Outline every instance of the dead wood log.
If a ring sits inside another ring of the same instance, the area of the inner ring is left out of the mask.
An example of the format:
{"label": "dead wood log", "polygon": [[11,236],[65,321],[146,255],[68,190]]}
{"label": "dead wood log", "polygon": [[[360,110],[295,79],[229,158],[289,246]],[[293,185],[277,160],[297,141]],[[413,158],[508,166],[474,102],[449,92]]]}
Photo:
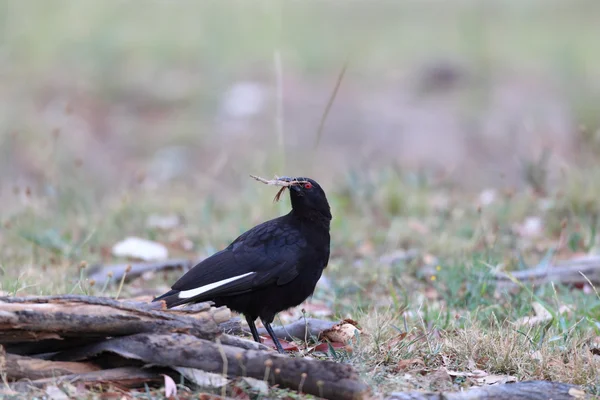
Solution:
{"label": "dead wood log", "polygon": [[224,345],[236,347],[246,350],[254,350],[273,351],[275,350],[261,343],[258,343],[253,340],[250,340],[234,336],[228,334],[224,334],[219,336],[218,340]]}
{"label": "dead wood log", "polygon": [[242,328],[241,319],[240,317],[234,317],[229,320],[221,323],[219,323],[219,328],[223,333],[233,335],[241,335],[245,332]]}
{"label": "dead wood log", "polygon": [[[273,327],[275,335],[279,338],[290,341],[297,339],[305,340],[307,338],[318,338],[321,332],[332,328],[337,322],[323,320],[312,318],[302,318],[290,324]],[[258,328],[259,334],[264,335],[268,334],[265,328]],[[250,332],[249,329],[245,329],[246,332]]]}
{"label": "dead wood log", "polygon": [[120,387],[128,388],[141,387],[145,383],[156,383],[160,384],[164,379],[160,374],[170,371],[161,369],[153,369],[134,367],[123,367],[89,372],[85,373],[65,375],[58,377],[39,379],[28,381],[21,381],[11,385],[12,390],[22,392],[26,392],[32,387],[41,388],[50,384],[55,385],[67,382],[72,384],[77,383],[82,383],[87,385],[104,384],[113,384]]}
{"label": "dead wood log", "polygon": [[128,263],[109,265],[94,265],[89,268],[88,273],[88,279],[96,281],[96,285],[103,285],[107,283],[116,283],[121,281],[125,277],[125,282],[128,282],[142,275],[147,272],[156,272],[160,271],[181,269],[185,271],[192,267],[193,261],[182,259],[172,259],[158,262]]}
{"label": "dead wood log", "polygon": [[579,285],[588,283],[588,279],[593,285],[600,285],[600,257],[586,257],[570,260],[561,261],[553,265],[545,265],[526,270],[506,272],[500,272],[496,274],[495,279],[499,287],[515,287],[517,285],[511,278],[524,283],[532,284],[537,286],[552,282],[568,285]]}
{"label": "dead wood log", "polygon": [[211,309],[191,316],[184,313],[156,310],[149,305],[144,306],[139,304],[132,305],[108,298],[81,296],[50,296],[48,297],[0,297],[0,344],[21,343],[31,341],[35,342],[46,339],[53,340],[60,340],[68,338],[101,338],[128,335],[143,332],[185,332],[201,338],[214,339],[220,332],[218,323],[230,318],[230,312],[227,308]]}
{"label": "dead wood log", "polygon": [[473,388],[462,392],[429,393],[412,391],[392,393],[386,400],[498,400],[510,400],[514,399],[531,400],[564,400],[587,399],[594,398],[587,394],[577,386],[563,383],[542,381],[525,381],[525,382],[501,384]]}
{"label": "dead wood log", "polygon": [[358,375],[350,365],[326,361],[319,361],[283,356],[273,352],[246,350],[201,339],[185,334],[149,334],[143,333],[129,336],[111,339],[77,349],[69,350],[57,354],[53,359],[64,361],[77,361],[88,360],[102,353],[114,353],[126,358],[141,360],[147,364],[195,368],[214,373],[225,373],[230,377],[245,376],[261,379],[267,377],[270,384],[299,391],[334,400],[362,399],[367,393],[367,386],[360,381]]}
{"label": "dead wood log", "polygon": [[9,381],[22,379],[24,378],[33,380],[54,377],[63,375],[87,373],[100,370],[99,366],[86,362],[70,362],[50,361],[16,355],[8,353],[4,353],[4,364],[0,366],[0,372],[5,374]]}

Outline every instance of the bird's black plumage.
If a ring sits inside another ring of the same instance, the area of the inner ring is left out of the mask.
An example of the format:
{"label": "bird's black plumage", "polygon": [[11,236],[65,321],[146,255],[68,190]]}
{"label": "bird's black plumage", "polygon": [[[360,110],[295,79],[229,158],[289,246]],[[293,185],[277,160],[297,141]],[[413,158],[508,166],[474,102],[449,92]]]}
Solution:
{"label": "bird's black plumage", "polygon": [[163,300],[169,308],[188,303],[212,301],[218,306],[224,305],[237,312],[244,314],[256,341],[261,342],[254,323],[257,318],[261,319],[280,352],[284,352],[270,325],[277,313],[298,305],[311,295],[329,259],[330,251],[330,222],[332,217],[326,195],[318,183],[308,178],[279,178],[291,182],[305,182],[289,186],[292,210],[287,214],[256,226],[235,239],[228,247],[197,264],[177,281],[169,292],[157,297],[154,301]]}

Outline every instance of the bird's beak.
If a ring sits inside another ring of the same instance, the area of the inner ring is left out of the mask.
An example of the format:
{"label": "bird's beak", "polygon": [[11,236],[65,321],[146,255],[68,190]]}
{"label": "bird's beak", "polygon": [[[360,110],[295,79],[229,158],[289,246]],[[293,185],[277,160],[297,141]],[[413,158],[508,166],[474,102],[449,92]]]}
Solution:
{"label": "bird's beak", "polygon": [[[286,177],[288,176],[278,177],[279,180],[287,182],[292,182],[296,180],[296,178]],[[300,185],[296,184],[297,185],[291,185],[287,187],[290,189],[300,193],[301,189]]]}

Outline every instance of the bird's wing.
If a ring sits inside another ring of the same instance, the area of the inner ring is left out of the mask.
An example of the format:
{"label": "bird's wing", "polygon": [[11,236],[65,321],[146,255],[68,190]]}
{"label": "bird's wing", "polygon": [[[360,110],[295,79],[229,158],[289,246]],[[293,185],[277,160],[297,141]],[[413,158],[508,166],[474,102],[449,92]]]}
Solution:
{"label": "bird's wing", "polygon": [[178,291],[178,298],[197,301],[204,298],[233,295],[255,290],[270,284],[283,285],[293,280],[298,274],[297,265],[300,259],[300,251],[307,245],[298,230],[287,224],[276,223],[273,220],[255,227],[241,236],[225,249],[204,260],[194,267],[179,279],[172,287],[173,291]]}

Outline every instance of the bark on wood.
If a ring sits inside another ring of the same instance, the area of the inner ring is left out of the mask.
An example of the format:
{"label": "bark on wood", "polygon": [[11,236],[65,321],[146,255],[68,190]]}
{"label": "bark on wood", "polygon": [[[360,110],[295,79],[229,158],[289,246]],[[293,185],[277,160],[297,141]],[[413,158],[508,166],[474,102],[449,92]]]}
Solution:
{"label": "bark on wood", "polygon": [[366,395],[367,387],[359,381],[358,376],[351,366],[335,362],[310,360],[299,358],[292,358],[271,352],[241,349],[227,345],[221,345],[184,334],[148,334],[142,333],[108,340],[81,348],[63,352],[55,356],[55,360],[72,361],[79,361],[92,358],[101,353],[110,352],[128,358],[140,360],[153,365],[174,366],[195,368],[214,373],[226,373],[229,377],[246,376],[262,379],[267,375],[269,383],[334,400],[359,399]]}
{"label": "bark on wood", "polygon": [[[328,321],[311,318],[304,318],[287,325],[273,327],[276,336],[279,338],[290,341],[297,339],[305,340],[306,338],[319,337],[320,333],[331,328],[338,323],[336,322]],[[268,335],[268,334],[265,328],[259,328],[258,330],[260,335]],[[248,328],[244,331],[250,332]]]}
{"label": "bark on wood", "polygon": [[125,282],[131,281],[147,272],[154,271],[152,272],[181,269],[185,271],[192,267],[193,261],[182,259],[173,259],[157,262],[129,263],[110,265],[95,265],[88,269],[88,278],[95,281],[97,285],[104,285],[107,281],[110,283],[119,283],[125,275]]}
{"label": "bark on wood", "polygon": [[241,317],[234,317],[226,321],[219,324],[219,328],[223,333],[233,335],[243,335],[244,331],[241,324]]}
{"label": "bark on wood", "polygon": [[246,339],[226,334],[221,335],[218,339],[223,345],[225,345],[236,347],[246,350],[252,350],[275,351],[271,348],[261,343],[258,343],[250,339]]}
{"label": "bark on wood", "polygon": [[18,356],[13,354],[8,353],[4,355],[5,359],[5,364],[0,368],[0,372],[4,373],[9,381],[25,378],[33,380],[54,377],[63,375],[87,373],[100,370],[100,368],[92,363],[82,362],[64,362],[50,361],[27,357]]}
{"label": "bark on wood", "polygon": [[461,392],[434,393],[416,392],[417,391],[393,393],[385,400],[510,400],[514,399],[531,400],[564,400],[589,399],[593,397],[584,393],[579,387],[572,385],[562,383],[542,381],[528,381],[524,382],[494,385],[474,388]]}
{"label": "bark on wood", "polygon": [[60,377],[56,377],[26,381],[21,381],[11,385],[12,390],[23,392],[29,390],[30,386],[40,388],[50,384],[56,385],[62,382],[77,383],[83,383],[88,385],[97,384],[114,384],[114,385],[127,388],[132,387],[139,387],[146,383],[154,382],[159,383],[164,379],[160,374],[168,371],[156,369],[151,369],[135,367],[126,367],[122,368],[117,368],[95,371],[79,374],[64,375]]}
{"label": "bark on wood", "polygon": [[230,318],[230,311],[225,308],[213,309],[192,315],[179,312],[164,311],[151,309],[157,305],[130,304],[106,298],[79,296],[49,297],[0,297],[0,344],[19,343],[49,339],[84,338],[103,338],[109,336],[119,336],[145,332],[182,332],[189,333],[201,338],[212,339],[221,333],[217,324]]}

